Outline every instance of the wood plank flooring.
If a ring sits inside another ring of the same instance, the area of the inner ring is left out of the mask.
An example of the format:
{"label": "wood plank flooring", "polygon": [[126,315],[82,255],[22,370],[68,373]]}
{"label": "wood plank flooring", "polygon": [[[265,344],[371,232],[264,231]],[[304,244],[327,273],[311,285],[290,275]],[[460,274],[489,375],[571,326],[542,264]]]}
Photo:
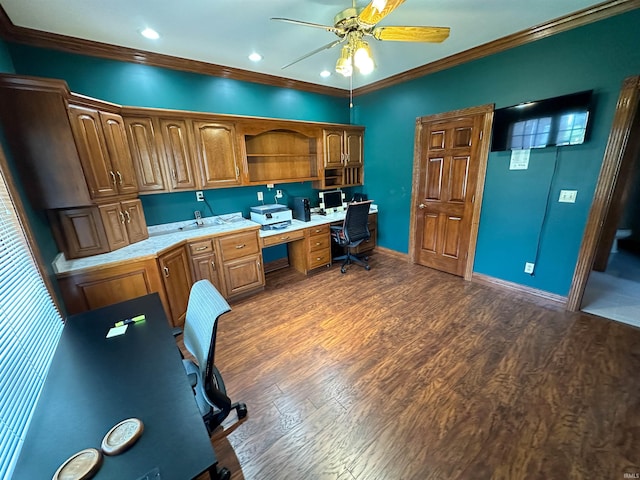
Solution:
{"label": "wood plank flooring", "polygon": [[344,276],[337,266],[306,277],[287,270],[268,274],[266,291],[232,305],[232,311],[221,318],[218,329],[216,360],[232,399],[248,404],[249,415],[243,422],[214,434],[212,441],[221,465],[231,468],[234,480],[309,479],[367,480],[388,479],[638,479],[640,467],[640,329],[582,313],[571,313],[542,301],[501,291],[378,253],[371,258],[371,272],[353,265]]}

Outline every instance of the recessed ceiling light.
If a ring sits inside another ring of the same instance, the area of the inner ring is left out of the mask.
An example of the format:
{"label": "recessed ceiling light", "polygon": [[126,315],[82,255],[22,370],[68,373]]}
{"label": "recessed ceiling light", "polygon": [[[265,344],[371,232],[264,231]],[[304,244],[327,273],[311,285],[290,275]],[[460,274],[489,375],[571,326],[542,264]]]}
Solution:
{"label": "recessed ceiling light", "polygon": [[250,54],[248,58],[252,61],[255,62],[262,60],[263,56],[258,53],[254,52]]}
{"label": "recessed ceiling light", "polygon": [[330,76],[331,74],[332,73],[328,70],[323,70],[320,74],[321,77],[326,78]]}
{"label": "recessed ceiling light", "polygon": [[159,33],[154,30],[150,28],[145,28],[139,33],[145,37],[149,39],[155,40],[159,38],[160,37]]}

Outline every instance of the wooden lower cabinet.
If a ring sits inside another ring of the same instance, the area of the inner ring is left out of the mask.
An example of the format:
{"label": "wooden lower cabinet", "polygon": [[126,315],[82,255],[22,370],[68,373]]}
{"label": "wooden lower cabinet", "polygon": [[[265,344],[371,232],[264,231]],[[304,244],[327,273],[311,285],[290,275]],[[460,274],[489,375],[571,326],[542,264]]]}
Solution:
{"label": "wooden lower cabinet", "polygon": [[148,238],[148,232],[141,202],[138,198],[93,206],[59,210],[51,214],[50,217],[56,240],[60,249],[64,252],[67,259],[86,257],[115,250]]}
{"label": "wooden lower cabinet", "polygon": [[58,282],[63,300],[68,314],[74,314],[94,309],[146,295],[154,292],[158,293],[166,310],[168,305],[163,282],[160,276],[155,257],[143,260],[131,261],[105,268],[98,268],[72,274],[58,276]]}
{"label": "wooden lower cabinet", "polygon": [[192,242],[188,244],[192,267],[193,279],[194,283],[204,279],[209,280],[218,290],[222,292],[219,276],[215,251],[213,245],[213,239],[201,240],[203,241]]}
{"label": "wooden lower cabinet", "polygon": [[331,246],[330,225],[326,224],[305,229],[305,236],[303,240],[293,242],[289,244],[289,262],[295,269],[305,274],[318,267],[331,265]]}
{"label": "wooden lower cabinet", "polygon": [[220,253],[223,284],[223,295],[230,299],[244,295],[264,288],[265,281],[260,242],[257,229],[223,236],[216,239],[216,251]]}
{"label": "wooden lower cabinet", "polygon": [[158,266],[161,273],[171,314],[171,318],[172,322],[175,327],[182,327],[184,323],[192,281],[192,276],[189,258],[184,247],[180,246],[164,253],[158,256]]}

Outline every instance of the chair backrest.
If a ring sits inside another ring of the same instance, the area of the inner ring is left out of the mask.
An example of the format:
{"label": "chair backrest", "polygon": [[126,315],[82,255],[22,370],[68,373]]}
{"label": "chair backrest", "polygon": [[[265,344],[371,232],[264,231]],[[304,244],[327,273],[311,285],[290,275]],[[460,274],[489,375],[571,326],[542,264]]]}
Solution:
{"label": "chair backrest", "polygon": [[364,240],[370,238],[370,233],[368,227],[368,218],[370,206],[372,202],[370,199],[369,201],[357,202],[351,202],[348,206],[343,226],[344,235],[348,243],[352,243],[360,240]]}
{"label": "chair backrest", "polygon": [[230,311],[230,307],[224,298],[208,280],[201,280],[193,284],[190,293],[184,327],[184,343],[186,348],[195,358],[203,378],[209,378],[209,372],[213,365],[218,318],[223,314]]}

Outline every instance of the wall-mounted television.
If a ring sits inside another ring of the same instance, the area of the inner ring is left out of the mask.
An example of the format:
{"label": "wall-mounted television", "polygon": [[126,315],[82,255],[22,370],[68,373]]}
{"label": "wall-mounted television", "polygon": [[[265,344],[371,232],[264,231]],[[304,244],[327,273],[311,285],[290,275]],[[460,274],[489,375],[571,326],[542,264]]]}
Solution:
{"label": "wall-mounted television", "polygon": [[491,151],[499,151],[519,149],[543,148],[553,146],[575,145],[584,143],[588,139],[589,127],[589,120],[592,110],[592,90],[536,101],[526,102],[521,104],[495,110],[494,114],[493,135],[491,147]]}

